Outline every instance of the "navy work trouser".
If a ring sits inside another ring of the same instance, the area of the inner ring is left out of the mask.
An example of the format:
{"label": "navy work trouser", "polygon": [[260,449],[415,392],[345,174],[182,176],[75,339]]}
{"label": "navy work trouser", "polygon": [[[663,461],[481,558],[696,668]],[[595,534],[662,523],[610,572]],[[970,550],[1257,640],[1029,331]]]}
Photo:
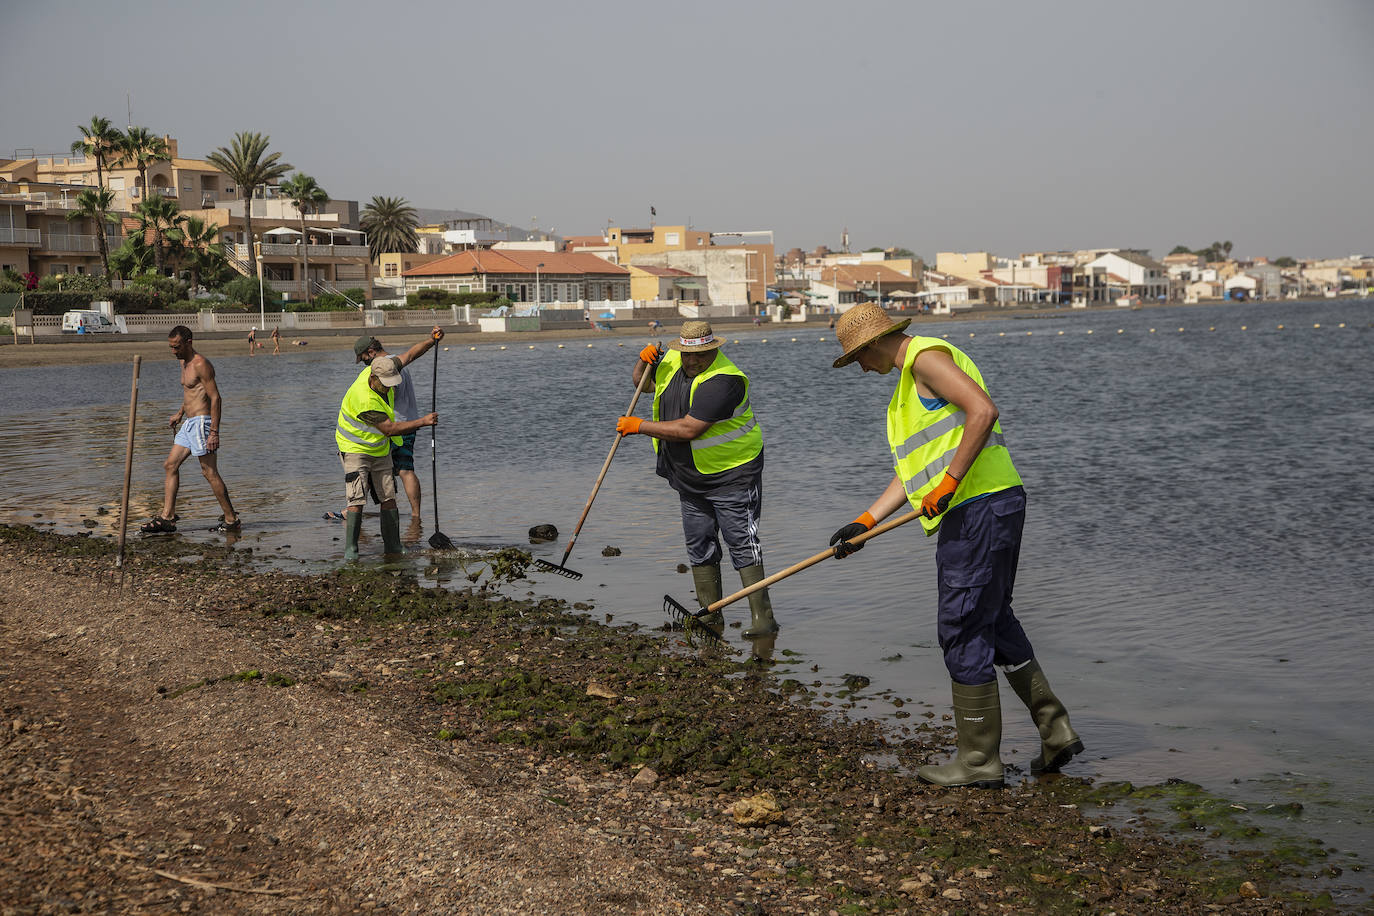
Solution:
{"label": "navy work trouser", "polygon": [[723,536],[735,569],[763,563],[759,535],[759,523],[761,516],[761,487],[759,477],[701,495],[680,493],[682,520],[689,562],[693,566],[720,564],[721,556],[718,534]]}
{"label": "navy work trouser", "polygon": [[957,506],[942,516],[936,556],[939,591],[938,638],[951,679],[961,684],[980,685],[996,679],[995,666],[1018,665],[1034,657],[1033,649],[1011,606],[1024,520],[1026,497],[1020,486]]}

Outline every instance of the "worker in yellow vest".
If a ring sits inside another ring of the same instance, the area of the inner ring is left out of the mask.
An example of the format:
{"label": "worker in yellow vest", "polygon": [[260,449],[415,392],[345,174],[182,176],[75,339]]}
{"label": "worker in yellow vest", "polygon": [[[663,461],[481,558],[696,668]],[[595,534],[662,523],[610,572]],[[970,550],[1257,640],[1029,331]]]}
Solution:
{"label": "worker in yellow vest", "polygon": [[342,399],[336,423],[336,441],[344,471],[347,504],[345,560],[357,560],[362,517],[369,481],[375,498],[379,501],[385,554],[403,555],[391,455],[392,447],[401,443],[404,435],[420,428],[437,425],[437,412],[409,421],[396,421],[395,390],[402,382],[400,357],[378,356],[361,371]]}
{"label": "worker in yellow vest", "polygon": [[[629,416],[619,418],[616,429],[623,435],[640,434],[653,437],[658,471],[679,494],[684,533],[698,600],[704,607],[722,598],[720,535],[724,539],[743,586],[753,585],[765,578],[759,534],[762,501],[763,437],[750,405],[748,377],[720,350],[723,343],[706,321],[686,321],[666,353],[651,343],[643,349],[631,375],[637,386],[646,371],[654,373],[647,385],[654,391],[651,421]],[[778,632],[767,589],[750,594],[751,623],[742,635],[753,640]],[[724,626],[719,610],[703,621],[718,630]]]}
{"label": "worker in yellow vest", "polygon": [[919,767],[917,776],[936,785],[999,788],[1005,783],[1000,753],[1001,711],[996,668],[1001,666],[1015,692],[1028,708],[1042,740],[1041,751],[1031,763],[1031,773],[1055,772],[1085,748],[1034,656],[1033,648],[1011,606],[1027,498],[1003,437],[997,409],[974,362],[946,340],[902,334],[911,319],[895,322],[877,304],[863,303],[843,314],[835,330],[844,354],[833,363],[838,368],[857,361],[865,372],[901,372],[887,412],[887,431],[896,474],[880,497],[855,521],[837,530],[830,540],[840,558],[860,548],[848,542],[910,501],[928,535],[937,535],[938,637],[951,680],[958,741],[956,758],[945,765]]}

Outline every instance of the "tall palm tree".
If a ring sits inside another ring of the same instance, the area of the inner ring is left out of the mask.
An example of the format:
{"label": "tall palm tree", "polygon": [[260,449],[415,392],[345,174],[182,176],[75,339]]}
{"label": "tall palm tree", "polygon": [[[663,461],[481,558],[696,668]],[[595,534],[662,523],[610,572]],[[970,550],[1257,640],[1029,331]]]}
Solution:
{"label": "tall palm tree", "polygon": [[155,193],[139,203],[134,212],[139,222],[139,228],[146,238],[146,233],[151,231],[153,235],[153,251],[155,268],[160,274],[163,270],[166,242],[179,242],[184,236],[179,224],[179,205],[176,200]]}
{"label": "tall palm tree", "polygon": [[265,135],[245,131],[237,134],[229,147],[220,147],[208,155],[207,159],[236,183],[244,200],[244,222],[249,244],[253,244],[254,238],[251,211],[252,197],[258,188],[277,181],[291,170],[291,165],[280,161],[280,153],[266,154],[270,138]]}
{"label": "tall palm tree", "polygon": [[405,198],[374,196],[361,215],[360,225],[367,234],[371,259],[375,261],[382,253],[417,251],[418,237],[416,231],[418,224],[417,212]]}
{"label": "tall palm tree", "polygon": [[91,157],[95,159],[97,170],[97,187],[104,187],[104,166],[110,155],[117,150],[123,135],[118,129],[113,127],[108,119],[94,115],[88,125],[79,125],[78,129],[82,135],[82,139],[73,142],[70,148],[72,153]]}
{"label": "tall palm tree", "polygon": [[312,214],[317,212],[319,206],[329,201],[329,194],[310,176],[299,172],[281,184],[281,191],[296,207],[300,216],[301,230],[301,247],[303,258],[303,268],[302,275],[304,279],[307,305],[312,301],[308,269],[308,239],[306,235],[305,215],[308,209]]}
{"label": "tall palm tree", "polygon": [[216,245],[221,227],[196,217],[184,217],[181,222],[183,241],[190,266],[192,286],[192,294],[198,289],[202,274],[219,268],[224,262],[223,251]]}
{"label": "tall palm tree", "polygon": [[82,190],[76,199],[76,209],[67,212],[64,217],[69,221],[85,218],[90,218],[94,224],[103,268],[106,277],[110,277],[110,267],[108,243],[105,229],[106,223],[118,223],[118,217],[108,212],[114,201],[114,192],[104,187]]}
{"label": "tall palm tree", "polygon": [[170,158],[170,150],[166,140],[153,134],[146,127],[134,126],[127,129],[118,144],[118,150],[121,161],[132,163],[138,170],[144,195],[149,194],[151,189],[147,177],[148,166],[152,163]]}

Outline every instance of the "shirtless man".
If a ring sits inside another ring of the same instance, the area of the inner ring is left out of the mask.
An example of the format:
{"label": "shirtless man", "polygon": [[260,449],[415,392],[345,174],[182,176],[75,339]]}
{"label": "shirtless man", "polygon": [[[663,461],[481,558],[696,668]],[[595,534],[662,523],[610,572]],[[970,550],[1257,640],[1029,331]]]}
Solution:
{"label": "shirtless man", "polygon": [[280,351],[280,336],[278,328],[274,328],[271,336],[273,343],[273,355],[279,355]]}
{"label": "shirtless man", "polygon": [[180,410],[169,418],[171,428],[181,425],[165,463],[164,503],[162,512],[139,529],[146,534],[175,532],[175,506],[180,480],[180,466],[193,454],[199,459],[202,471],[223,511],[223,520],[210,530],[222,533],[238,533],[241,529],[241,520],[232,505],[227,489],[217,469],[217,452],[220,442],[219,430],[222,402],[212,364],[193,349],[191,329],[178,325],[169,332],[168,343],[173,353],[181,362],[181,384],[183,388],[183,404]]}
{"label": "shirtless man", "polygon": [[255,338],[256,332],[256,328],[255,326],[249,331],[248,340],[250,351],[250,356],[255,356],[255,351],[257,347]]}

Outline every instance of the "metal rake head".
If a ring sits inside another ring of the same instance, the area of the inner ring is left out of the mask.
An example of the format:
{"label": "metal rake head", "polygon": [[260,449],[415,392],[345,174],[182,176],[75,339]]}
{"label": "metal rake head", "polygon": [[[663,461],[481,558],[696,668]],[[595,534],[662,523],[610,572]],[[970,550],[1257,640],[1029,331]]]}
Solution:
{"label": "metal rake head", "polygon": [[665,613],[669,615],[675,624],[681,627],[690,637],[698,633],[706,637],[708,641],[719,642],[723,641],[722,633],[706,623],[704,619],[708,613],[705,607],[695,613],[668,595],[665,594],[663,606]]}
{"label": "metal rake head", "polygon": [[535,558],[533,562],[536,568],[542,571],[551,572],[573,580],[579,580],[583,578],[583,574],[562,565],[556,565],[546,560]]}

